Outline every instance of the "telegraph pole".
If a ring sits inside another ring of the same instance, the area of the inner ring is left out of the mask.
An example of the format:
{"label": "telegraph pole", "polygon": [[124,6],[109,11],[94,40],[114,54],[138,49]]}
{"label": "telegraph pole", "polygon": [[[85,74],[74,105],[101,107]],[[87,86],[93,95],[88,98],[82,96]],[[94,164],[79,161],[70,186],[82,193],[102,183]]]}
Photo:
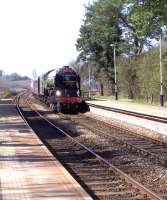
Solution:
{"label": "telegraph pole", "polygon": [[114,56],[113,54],[114,58],[114,68],[115,80],[114,78],[115,82],[115,100],[118,100],[118,93],[117,80],[117,72],[116,61],[116,57],[115,44],[113,44],[109,45],[113,47],[113,52]]}
{"label": "telegraph pole", "polygon": [[164,106],[164,102],[163,89],[163,72],[162,69],[163,71],[162,66],[163,68],[162,63],[162,37],[160,34],[160,106],[164,107],[162,106]]}

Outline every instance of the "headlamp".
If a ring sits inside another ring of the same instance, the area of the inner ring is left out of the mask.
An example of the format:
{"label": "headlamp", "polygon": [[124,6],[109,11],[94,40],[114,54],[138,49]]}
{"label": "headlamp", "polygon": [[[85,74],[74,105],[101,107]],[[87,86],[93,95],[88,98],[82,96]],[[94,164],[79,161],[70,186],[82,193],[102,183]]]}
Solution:
{"label": "headlamp", "polygon": [[56,96],[60,96],[61,95],[61,91],[59,90],[56,91]]}

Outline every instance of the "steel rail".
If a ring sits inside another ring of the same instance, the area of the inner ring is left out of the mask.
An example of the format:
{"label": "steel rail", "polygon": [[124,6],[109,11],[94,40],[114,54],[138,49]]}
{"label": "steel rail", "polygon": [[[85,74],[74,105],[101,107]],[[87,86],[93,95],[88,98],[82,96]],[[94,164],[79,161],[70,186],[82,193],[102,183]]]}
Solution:
{"label": "steel rail", "polygon": [[24,92],[16,96],[15,100],[16,102],[16,108],[23,120],[27,126],[31,129],[32,129],[25,118],[22,112],[21,111],[19,104],[20,98],[22,95],[26,94],[26,92]]}
{"label": "steel rail", "polygon": [[130,116],[134,116],[140,118],[147,119],[153,121],[164,123],[166,124],[167,122],[167,118],[163,117],[161,117],[153,115],[146,114],[135,112],[122,109],[120,109],[112,107],[98,105],[96,104],[88,103],[89,106],[101,109],[108,111],[116,112],[118,113],[125,114]]}
{"label": "steel rail", "polygon": [[[136,134],[135,132],[131,130],[127,130],[126,128],[120,127],[116,125],[111,124],[100,119],[96,119],[89,116],[90,117],[86,117],[89,118],[94,121],[97,122],[97,121],[101,123],[110,128],[112,128],[112,127],[120,131],[122,131],[128,134],[135,136]],[[150,140],[159,144],[160,143],[162,145],[167,146],[167,143],[161,140],[155,139],[157,138],[152,138],[146,135],[140,134],[142,133],[137,133],[137,135],[139,135],[141,137],[147,138],[147,140]]]}
{"label": "steel rail", "polygon": [[[124,144],[128,147],[130,147],[130,149],[137,151],[135,152],[140,152],[144,155],[149,157],[151,159],[156,159],[162,164],[165,166],[167,166],[167,160],[165,158],[161,157],[158,155],[147,150],[146,149],[135,146],[135,144],[132,144],[122,139],[119,139],[115,137],[117,136],[112,136],[112,140],[113,139],[119,143]],[[89,127],[90,126],[85,124],[81,122],[80,123],[81,125],[94,132],[95,132],[99,133],[98,132],[102,135],[106,135],[110,136],[110,134],[107,134],[107,133],[95,128]],[[70,119],[71,121],[76,123],[75,119]],[[103,121],[97,120],[98,121],[102,122]],[[118,127],[113,127],[116,128]],[[118,129],[121,130],[123,129]],[[111,125],[110,127],[112,127]],[[131,134],[130,132],[129,134]]]}
{"label": "steel rail", "polygon": [[[66,132],[61,129],[57,126],[42,115],[37,111],[33,109],[31,105],[29,103],[27,98],[27,103],[31,109],[33,111],[44,120],[50,124],[53,127],[60,131],[60,133],[66,136],[72,140],[74,142],[93,155],[109,167],[109,169],[110,169],[122,176],[123,177],[119,177],[123,180],[126,180],[127,184],[131,185],[135,188],[139,190],[141,193],[142,194],[152,199],[153,200],[163,200],[160,196],[151,191],[147,188],[135,180],[131,177],[124,173],[124,172],[117,168],[109,162],[104,159],[104,158],[97,154],[92,150],[88,148],[88,147],[81,143],[76,140],[72,137]],[[21,110],[20,111],[21,113]],[[23,117],[23,114],[22,115]]]}

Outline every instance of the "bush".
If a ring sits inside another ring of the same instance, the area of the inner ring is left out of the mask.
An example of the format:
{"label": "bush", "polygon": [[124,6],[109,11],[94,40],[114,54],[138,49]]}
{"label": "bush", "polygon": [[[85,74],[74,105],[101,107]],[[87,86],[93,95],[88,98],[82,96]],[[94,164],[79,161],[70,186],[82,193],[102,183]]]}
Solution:
{"label": "bush", "polygon": [[7,98],[9,96],[9,92],[8,89],[4,89],[1,94],[1,98]]}

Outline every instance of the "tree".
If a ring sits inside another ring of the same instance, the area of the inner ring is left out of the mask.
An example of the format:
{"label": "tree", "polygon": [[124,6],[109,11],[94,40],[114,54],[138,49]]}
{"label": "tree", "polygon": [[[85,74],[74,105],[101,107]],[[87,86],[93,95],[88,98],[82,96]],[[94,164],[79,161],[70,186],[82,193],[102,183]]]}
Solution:
{"label": "tree", "polygon": [[98,79],[102,84],[107,80],[111,86],[114,82],[114,78],[113,59],[113,49],[111,46],[113,43],[117,45],[117,55],[120,54],[119,49],[119,43],[121,43],[121,37],[122,33],[117,20],[118,13],[120,12],[123,1],[109,0],[100,0],[91,5],[87,7],[86,17],[83,24],[80,29],[80,35],[77,41],[77,50],[80,51],[80,58],[86,61],[88,54],[91,60],[93,59],[96,63],[97,73],[101,75],[96,77],[104,77],[105,81],[101,79],[102,80]]}
{"label": "tree", "polygon": [[[98,0],[92,4],[89,4],[86,8],[86,15],[80,30],[80,35],[77,41],[76,47],[80,53],[80,57],[83,61],[87,60],[87,56],[89,56],[89,61],[96,70],[94,70],[95,76],[101,84],[102,88],[106,90],[112,91],[114,80],[113,51],[111,44],[116,44],[116,51],[117,59],[122,55],[126,56],[126,59],[122,59],[122,64],[119,76],[124,82],[127,88],[128,97],[133,98],[144,96],[146,92],[149,96],[148,87],[152,88],[153,83],[148,84],[144,79],[149,80],[150,78],[149,70],[151,70],[150,66],[158,70],[158,62],[155,67],[149,58],[145,56],[146,51],[150,52],[155,46],[151,39],[156,39],[162,32],[167,30],[167,12],[164,11],[167,6],[166,0]],[[154,70],[153,76],[156,77],[157,70]],[[157,94],[157,89],[156,91],[152,90],[151,93]],[[146,71],[149,72],[143,75],[142,72]],[[156,80],[156,89],[159,86]],[[140,61],[144,57],[145,62]],[[125,86],[120,85],[120,88]],[[142,67],[142,70],[139,68]]]}
{"label": "tree", "polygon": [[167,7],[167,2],[164,0],[127,0],[127,16],[124,25],[128,27],[129,34],[136,45],[136,52],[139,56],[142,51],[144,46],[148,47],[152,47],[151,43],[151,39],[155,38],[160,35],[162,31],[162,27],[166,28],[165,27],[167,24],[167,16],[166,12],[164,8]]}

